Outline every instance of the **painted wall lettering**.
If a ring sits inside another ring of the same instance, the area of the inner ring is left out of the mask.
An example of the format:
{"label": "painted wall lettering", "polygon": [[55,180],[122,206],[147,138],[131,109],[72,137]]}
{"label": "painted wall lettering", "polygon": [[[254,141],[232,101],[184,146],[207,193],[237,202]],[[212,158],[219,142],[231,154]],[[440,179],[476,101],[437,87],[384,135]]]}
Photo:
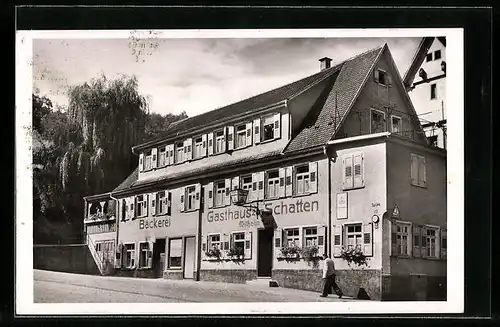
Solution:
{"label": "painted wall lettering", "polygon": [[170,218],[160,219],[152,218],[154,219],[141,219],[139,222],[139,229],[143,230],[144,229],[166,228],[170,227]]}

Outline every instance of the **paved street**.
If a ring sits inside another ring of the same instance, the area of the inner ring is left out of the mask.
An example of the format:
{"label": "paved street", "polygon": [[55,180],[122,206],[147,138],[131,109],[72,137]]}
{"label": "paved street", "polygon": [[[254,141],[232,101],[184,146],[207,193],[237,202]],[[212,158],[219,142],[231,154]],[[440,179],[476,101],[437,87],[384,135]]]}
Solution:
{"label": "paved street", "polygon": [[255,282],[247,284],[231,284],[211,282],[186,280],[144,279],[134,278],[84,275],[38,270],[34,270],[34,303],[73,303],[77,302],[88,303],[121,303],[202,302],[299,302],[336,301],[361,301],[347,298],[339,300],[334,294],[326,298],[320,298],[319,293],[283,288],[272,288]]}

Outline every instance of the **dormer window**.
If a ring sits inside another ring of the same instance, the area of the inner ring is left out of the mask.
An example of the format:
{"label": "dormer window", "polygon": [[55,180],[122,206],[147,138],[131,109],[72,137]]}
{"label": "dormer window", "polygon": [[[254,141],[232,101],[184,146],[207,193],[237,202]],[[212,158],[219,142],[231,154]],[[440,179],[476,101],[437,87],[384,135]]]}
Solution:
{"label": "dormer window", "polygon": [[152,150],[149,150],[145,152],[145,161],[144,166],[145,164],[145,170],[151,170],[152,168]]}
{"label": "dormer window", "polygon": [[246,133],[247,133],[246,128],[246,124],[241,124],[243,125],[236,126],[236,140],[235,138],[236,143],[235,144],[235,148],[241,148],[246,146],[246,140],[247,138]]}
{"label": "dormer window", "polygon": [[193,157],[194,159],[202,157],[203,153],[203,140],[201,136],[199,137],[194,139],[194,150]]}
{"label": "dormer window", "polygon": [[263,141],[271,140],[274,139],[274,116],[268,116],[263,119],[262,140]]}
{"label": "dormer window", "polygon": [[225,138],[224,131],[222,130],[218,130],[220,131],[215,132],[215,153],[223,153],[225,150]]}
{"label": "dormer window", "polygon": [[183,142],[179,142],[175,144],[176,152],[175,162],[178,163],[180,163],[184,161],[184,146]]}
{"label": "dormer window", "polygon": [[159,164],[158,162],[159,167],[162,167],[166,165],[166,148],[165,146],[161,146],[163,147],[159,148],[159,156],[158,154]]}

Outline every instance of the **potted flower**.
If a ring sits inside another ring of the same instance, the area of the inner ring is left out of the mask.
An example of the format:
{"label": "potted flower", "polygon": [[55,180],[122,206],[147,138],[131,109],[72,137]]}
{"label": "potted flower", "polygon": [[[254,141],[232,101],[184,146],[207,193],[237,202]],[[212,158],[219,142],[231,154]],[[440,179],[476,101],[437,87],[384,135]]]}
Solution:
{"label": "potted flower", "polygon": [[319,249],[317,245],[312,245],[310,246],[306,246],[301,250],[301,254],[305,261],[308,262],[309,265],[311,261],[315,263],[315,266],[317,266],[318,256],[318,251]]}
{"label": "potted flower", "polygon": [[239,247],[232,247],[228,250],[227,255],[234,260],[243,260],[244,258],[244,252],[243,248]]}
{"label": "potted flower", "polygon": [[221,252],[219,248],[215,247],[213,247],[213,248],[206,251],[205,254],[208,258],[215,260],[220,260],[221,256]]}
{"label": "potted flower", "polygon": [[281,248],[281,253],[283,257],[283,258],[290,259],[297,259],[300,257],[301,249],[293,243],[290,245],[285,245],[285,246]]}

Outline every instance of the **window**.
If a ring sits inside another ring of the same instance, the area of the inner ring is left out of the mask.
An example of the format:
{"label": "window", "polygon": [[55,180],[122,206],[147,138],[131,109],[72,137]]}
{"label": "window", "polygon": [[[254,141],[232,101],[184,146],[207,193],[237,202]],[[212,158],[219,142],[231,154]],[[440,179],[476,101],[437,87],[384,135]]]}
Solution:
{"label": "window", "polygon": [[182,258],[182,240],[183,239],[180,238],[176,239],[170,239],[169,242],[169,251],[168,264],[168,268],[181,268]]}
{"label": "window", "polygon": [[426,62],[432,61],[433,55],[432,53],[428,53],[426,56]]}
{"label": "window", "polygon": [[274,170],[276,171],[272,171],[266,172],[267,176],[267,187],[266,198],[274,198],[279,197],[279,186],[280,188],[279,181],[279,170]]}
{"label": "window", "polygon": [[159,167],[162,167],[166,165],[166,147],[161,147],[159,150]]}
{"label": "window", "polygon": [[436,84],[431,84],[430,87],[430,99],[436,99],[437,95]]}
{"label": "window", "polygon": [[131,243],[129,244],[125,244],[125,251],[126,249],[125,258],[125,264],[124,262],[125,267],[130,268],[134,266],[135,264],[135,243]]}
{"label": "window", "polygon": [[184,146],[183,142],[180,142],[175,144],[176,154],[175,161],[176,163],[180,163],[184,161]]}
{"label": "window", "polygon": [[391,237],[392,249],[392,255],[410,255],[411,251],[410,243],[410,238],[411,224],[407,223],[399,222],[393,222],[392,225]]}
{"label": "window", "polygon": [[391,116],[391,132],[394,133],[400,133],[402,130],[402,119],[399,117],[395,116]]}
{"label": "window", "polygon": [[304,243],[306,247],[318,245],[317,238],[318,238],[317,227],[306,227],[308,228],[304,228]]}
{"label": "window", "polygon": [[232,242],[232,247],[235,249],[239,249],[243,255],[245,247],[245,233],[243,232],[239,232],[237,233],[233,233],[232,236],[233,241]]}
{"label": "window", "polygon": [[360,188],[364,187],[364,154],[361,152],[356,152],[358,153],[347,154],[343,156],[343,189],[346,190],[354,188]]}
{"label": "window", "polygon": [[418,155],[415,154],[411,154],[411,184],[415,186],[424,187],[426,187],[426,162],[425,157]]}
{"label": "window", "polygon": [[434,53],[434,60],[442,59],[441,58],[441,50],[436,50]]}
{"label": "window", "polygon": [[167,193],[166,191],[160,191],[162,192],[158,192],[158,212],[156,212],[160,215],[167,214],[168,212],[168,206],[169,208]]}
{"label": "window", "polygon": [[427,250],[426,256],[433,258],[431,257],[438,258],[436,245],[437,237],[437,229],[432,228],[430,227],[426,227],[425,230],[426,252]]}
{"label": "window", "polygon": [[194,149],[193,158],[199,158],[203,156],[203,142],[202,137],[199,137],[194,140]]}
{"label": "window", "polygon": [[152,168],[152,150],[150,150],[145,153],[145,170],[151,170]]}
{"label": "window", "polygon": [[243,189],[248,191],[247,200],[248,203],[250,200],[250,195],[252,191],[252,176],[250,175],[246,176],[242,176],[240,179],[240,183],[241,183],[240,187]]}
{"label": "window", "polygon": [[149,249],[149,246],[147,242],[143,242],[139,243],[139,267],[146,267],[147,265]]}
{"label": "window", "polygon": [[362,244],[363,244],[362,235],[362,225],[360,224],[353,224],[351,225],[347,225],[346,228],[347,249],[360,248],[361,248]]}
{"label": "window", "polygon": [[210,249],[216,248],[221,249],[221,245],[220,234],[215,234],[213,235],[209,235],[208,242],[209,240],[208,247]]}
{"label": "window", "polygon": [[225,195],[226,195],[225,192],[226,191],[225,186],[225,181],[215,182],[215,201],[214,205],[217,206],[222,206],[224,205]]}
{"label": "window", "polygon": [[300,166],[296,168],[296,194],[307,194],[309,191],[310,174],[309,173],[309,165],[303,165],[305,166]]}
{"label": "window", "polygon": [[241,148],[246,146],[246,138],[247,140],[246,133],[246,125],[244,124],[245,125],[240,125],[236,127],[236,131],[235,148]]}
{"label": "window", "polygon": [[428,137],[427,136],[428,141],[430,145],[430,146],[435,147],[439,146],[438,145],[438,135],[433,135]]}
{"label": "window", "polygon": [[196,209],[196,190],[195,186],[191,186],[186,188],[186,210],[192,210]]}
{"label": "window", "polygon": [[386,128],[385,127],[385,113],[375,110],[371,109],[371,133],[377,133],[384,132]]}
{"label": "window", "polygon": [[296,246],[300,246],[300,240],[299,229],[297,228],[293,228],[295,229],[290,229],[286,230],[286,243],[288,247]]}
{"label": "window", "polygon": [[379,78],[378,77],[378,82],[383,85],[388,85],[388,75],[385,71],[381,70],[378,70]]}
{"label": "window", "polygon": [[102,243],[97,243],[96,242],[95,247],[96,252],[101,252],[102,250]]}
{"label": "window", "polygon": [[147,215],[147,205],[146,196],[142,195],[138,195],[140,196],[137,196],[137,215],[138,217],[142,217]]}
{"label": "window", "polygon": [[267,116],[269,117],[265,117],[262,121],[263,121],[262,137],[262,141],[265,141],[274,139],[274,116]]}
{"label": "window", "polygon": [[224,131],[220,130],[222,131],[217,131],[215,134],[216,138],[215,145],[215,153],[220,153],[224,152],[224,148],[225,148],[224,144],[225,140]]}

